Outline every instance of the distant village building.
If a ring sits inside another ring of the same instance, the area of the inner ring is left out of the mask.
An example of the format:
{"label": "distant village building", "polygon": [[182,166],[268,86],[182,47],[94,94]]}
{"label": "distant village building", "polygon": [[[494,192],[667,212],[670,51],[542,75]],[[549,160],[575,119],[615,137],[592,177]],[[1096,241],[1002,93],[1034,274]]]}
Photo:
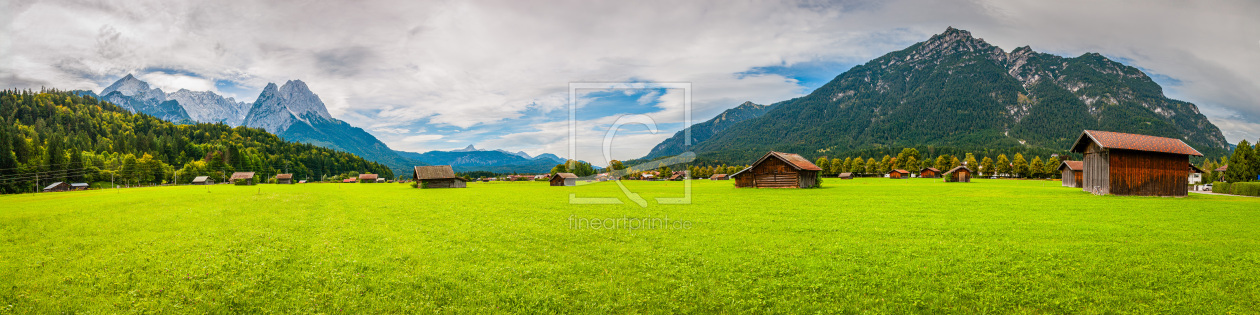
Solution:
{"label": "distant village building", "polygon": [[191,183],[194,185],[213,185],[214,183],[213,179],[212,179],[208,176],[196,176]]}
{"label": "distant village building", "polygon": [[683,171],[677,171],[672,173],[668,180],[673,181],[681,181],[685,179],[687,174]]}
{"label": "distant village building", "polygon": [[291,174],[278,174],[276,177],[276,183],[279,184],[293,184],[293,175]]}
{"label": "distant village building", "polygon": [[231,175],[230,180],[233,184],[238,185],[255,185],[255,179],[254,181],[255,172],[236,172]]}
{"label": "distant village building", "polygon": [[71,188],[70,189],[75,191],[86,190],[90,187],[90,185],[86,183],[72,183],[70,184]]}
{"label": "distant village building", "polygon": [[70,190],[70,185],[64,182],[57,182],[45,187],[42,192],[61,192]]}
{"label": "distant village building", "polygon": [[853,179],[853,173],[849,172],[843,172],[838,175],[838,178],[843,179]]}
{"label": "distant village building", "polygon": [[417,188],[466,188],[466,179],[456,176],[450,165],[442,165],[438,166],[414,166],[413,179],[419,182]]}
{"label": "distant village building", "polygon": [[923,168],[920,172],[920,177],[923,178],[936,178],[941,176],[941,172],[940,170],[933,167],[926,167],[928,168]]}
{"label": "distant village building", "polygon": [[970,178],[972,177],[972,171],[965,166],[958,166],[944,173],[943,175],[945,178],[945,182],[970,182]]}
{"label": "distant village building", "polygon": [[1192,164],[1189,165],[1190,171],[1188,178],[1188,184],[1194,185],[1202,183],[1202,175],[1204,171],[1198,167]]}
{"label": "distant village building", "polygon": [[1217,178],[1216,178],[1210,180],[1221,181],[1225,181],[1225,173],[1228,169],[1228,165],[1222,165],[1215,170],[1213,174],[1217,174]]}
{"label": "distant village building", "polygon": [[1083,161],[1064,161],[1060,164],[1059,168],[1062,178],[1062,186],[1067,187],[1082,188],[1083,182]]}
{"label": "distant village building", "polygon": [[728,175],[729,174],[715,174],[710,177],[710,180],[728,180],[730,179]]}
{"label": "distant village building", "polygon": [[910,178],[910,172],[906,170],[902,169],[896,169],[889,172],[888,177],[892,179],[905,179]]}
{"label": "distant village building", "polygon": [[557,173],[552,175],[549,181],[551,186],[576,186],[576,182],[579,177],[572,173]]}
{"label": "distant village building", "polygon": [[1186,196],[1188,192],[1187,177],[1189,172],[1188,165],[1190,156],[1202,156],[1202,154],[1179,139],[1114,132],[1085,130],[1071,148],[1072,152],[1083,154],[1083,190],[1102,195],[1171,196]]}
{"label": "distant village building", "polygon": [[357,182],[357,178],[347,178],[342,180],[342,183],[353,183]]}
{"label": "distant village building", "polygon": [[821,168],[797,154],[770,151],[750,166],[732,175],[736,182],[736,187],[777,188],[811,188],[818,185],[817,178]]}
{"label": "distant village building", "polygon": [[358,181],[361,183],[376,183],[378,178],[378,174],[360,174],[358,177]]}
{"label": "distant village building", "polygon": [[307,182],[307,180],[301,180],[297,183],[302,184],[308,183]]}

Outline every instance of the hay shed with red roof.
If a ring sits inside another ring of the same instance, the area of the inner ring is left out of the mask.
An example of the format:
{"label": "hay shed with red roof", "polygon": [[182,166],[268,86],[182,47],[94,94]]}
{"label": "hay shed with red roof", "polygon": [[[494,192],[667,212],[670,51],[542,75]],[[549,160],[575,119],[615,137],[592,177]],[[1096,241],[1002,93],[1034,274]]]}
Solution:
{"label": "hay shed with red roof", "polygon": [[821,169],[806,159],[796,154],[770,151],[750,166],[732,175],[736,182],[736,187],[742,188],[746,187],[767,188],[810,188],[818,185],[817,177]]}
{"label": "hay shed with red roof", "polygon": [[1168,196],[1186,196],[1188,192],[1187,177],[1190,171],[1187,166],[1190,156],[1202,156],[1202,154],[1181,140],[1163,137],[1103,131],[1085,130],[1071,148],[1072,152],[1083,153],[1083,178],[1082,189],[1099,195]]}
{"label": "hay shed with red roof", "polygon": [[1057,169],[1061,171],[1062,179],[1062,186],[1067,187],[1082,188],[1083,182],[1083,161],[1063,161]]}

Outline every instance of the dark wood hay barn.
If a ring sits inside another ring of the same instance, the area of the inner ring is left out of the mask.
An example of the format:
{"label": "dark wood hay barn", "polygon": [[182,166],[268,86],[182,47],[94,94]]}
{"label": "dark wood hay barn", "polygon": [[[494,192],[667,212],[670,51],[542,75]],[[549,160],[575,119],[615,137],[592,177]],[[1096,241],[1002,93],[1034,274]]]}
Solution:
{"label": "dark wood hay barn", "polygon": [[853,179],[853,173],[849,172],[843,172],[845,173],[840,173],[838,176],[838,178],[843,179]]}
{"label": "dark wood hay barn", "polygon": [[920,172],[920,177],[923,178],[937,178],[941,176],[941,172],[940,170],[933,167],[929,167],[922,169]]}
{"label": "dark wood hay barn", "polygon": [[195,177],[191,183],[194,185],[210,185],[214,184],[214,181],[208,176],[197,176],[199,177]]}
{"label": "dark wood hay barn", "polygon": [[549,180],[551,186],[576,186],[576,182],[578,178],[575,174],[571,173],[556,173],[551,176]]}
{"label": "dark wood hay barn", "polygon": [[418,166],[414,167],[413,179],[419,182],[417,188],[466,188],[467,179],[461,178],[456,176],[451,166],[447,165],[442,165],[438,166]]}
{"label": "dark wood hay barn", "polygon": [[894,179],[905,179],[910,178],[910,172],[906,170],[901,169],[897,169],[889,172],[889,178]]}
{"label": "dark wood hay barn", "polygon": [[1061,172],[1062,180],[1062,186],[1067,187],[1082,188],[1083,182],[1083,161],[1063,161],[1058,168]]}
{"label": "dark wood hay barn", "polygon": [[964,166],[958,166],[948,171],[943,174],[945,178],[945,182],[970,182],[972,175],[972,171],[968,168]]}
{"label": "dark wood hay barn", "polygon": [[758,160],[751,166],[732,175],[736,181],[736,187],[742,188],[746,187],[767,188],[809,188],[817,186],[817,176],[821,168],[797,154],[785,153],[771,151]]}
{"label": "dark wood hay barn", "polygon": [[255,172],[236,172],[231,175],[230,180],[233,184],[238,185],[255,185],[255,179],[254,181]]}
{"label": "dark wood hay barn", "polygon": [[728,175],[726,174],[716,174],[712,176],[711,175],[710,180],[728,180],[730,179]]}
{"label": "dark wood hay barn", "polygon": [[358,181],[361,183],[376,183],[378,178],[378,174],[360,174],[358,177]]}
{"label": "dark wood hay barn", "polygon": [[1163,196],[1186,196],[1188,192],[1187,181],[1189,170],[1187,166],[1190,156],[1202,156],[1202,154],[1179,139],[1114,132],[1085,130],[1072,147],[1072,152],[1083,153],[1083,190],[1102,195]]}
{"label": "dark wood hay barn", "polygon": [[64,182],[56,182],[48,186],[43,189],[43,192],[61,192],[70,190],[70,185]]}
{"label": "dark wood hay barn", "polygon": [[278,174],[276,177],[276,183],[279,184],[293,184],[293,175],[291,174]]}

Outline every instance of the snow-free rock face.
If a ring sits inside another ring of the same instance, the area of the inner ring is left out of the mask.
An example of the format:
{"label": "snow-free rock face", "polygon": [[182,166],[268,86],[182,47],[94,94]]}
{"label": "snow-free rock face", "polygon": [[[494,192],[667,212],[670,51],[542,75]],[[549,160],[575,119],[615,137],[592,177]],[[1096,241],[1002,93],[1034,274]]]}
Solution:
{"label": "snow-free rock face", "polygon": [[251,105],[243,102],[238,102],[231,98],[225,98],[213,92],[207,91],[192,91],[181,89],[167,96],[171,99],[177,101],[185,110],[193,121],[207,123],[224,123],[231,126],[241,126]]}

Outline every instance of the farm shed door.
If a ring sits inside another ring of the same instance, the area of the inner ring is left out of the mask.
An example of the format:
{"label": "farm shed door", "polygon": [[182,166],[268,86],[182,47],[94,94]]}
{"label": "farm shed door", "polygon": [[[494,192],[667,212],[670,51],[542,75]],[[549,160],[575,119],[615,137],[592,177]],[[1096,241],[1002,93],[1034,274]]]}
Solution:
{"label": "farm shed door", "polygon": [[757,187],[782,188],[792,188],[800,186],[797,180],[797,173],[791,172],[770,172],[766,173],[756,174],[755,181]]}

